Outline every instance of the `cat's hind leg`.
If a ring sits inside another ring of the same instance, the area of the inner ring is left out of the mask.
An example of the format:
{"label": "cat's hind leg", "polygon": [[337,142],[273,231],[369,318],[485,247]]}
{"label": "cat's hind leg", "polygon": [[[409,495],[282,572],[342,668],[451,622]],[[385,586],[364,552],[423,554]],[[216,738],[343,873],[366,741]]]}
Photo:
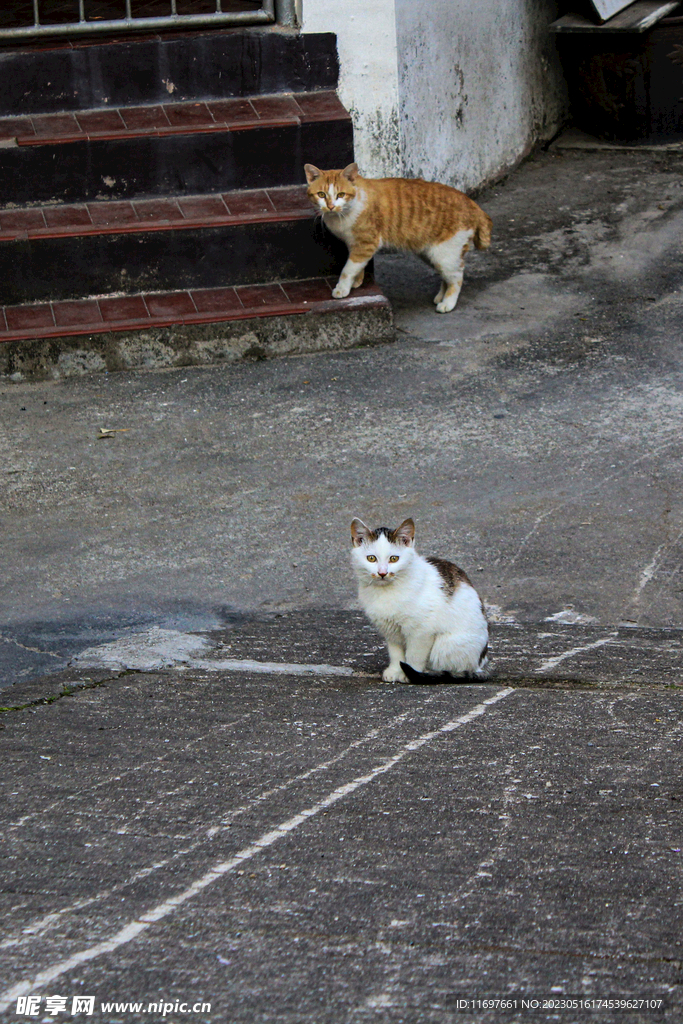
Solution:
{"label": "cat's hind leg", "polygon": [[462,285],[464,269],[464,258],[470,246],[470,242],[473,236],[473,230],[469,229],[457,232],[444,242],[429,246],[423,251],[437,271],[441,274],[443,281],[442,287],[434,300],[438,312],[443,313],[452,311],[456,305]]}
{"label": "cat's hind leg", "polygon": [[467,674],[480,678],[485,678],[488,652],[487,633],[484,626],[460,633],[440,634],[436,639],[430,655],[430,665],[436,671],[446,672],[456,676]]}
{"label": "cat's hind leg", "polygon": [[355,289],[359,288],[363,284],[365,273],[365,269],[362,269],[357,275],[352,284],[352,288]]}
{"label": "cat's hind leg", "polygon": [[432,634],[415,634],[408,637],[406,647],[406,651],[404,661],[415,670],[419,672],[423,672],[427,665],[435,638]]}

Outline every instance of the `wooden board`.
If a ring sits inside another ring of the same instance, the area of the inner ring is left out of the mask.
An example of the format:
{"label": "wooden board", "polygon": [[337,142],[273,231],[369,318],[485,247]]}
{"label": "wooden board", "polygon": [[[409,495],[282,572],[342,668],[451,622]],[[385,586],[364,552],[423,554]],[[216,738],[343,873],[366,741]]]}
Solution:
{"label": "wooden board", "polygon": [[550,25],[549,30],[554,33],[597,33],[620,32],[643,33],[680,6],[678,0],[638,0],[602,24],[597,24],[579,14],[567,14]]}
{"label": "wooden board", "polygon": [[633,0],[590,0],[591,4],[594,8],[600,22],[603,23],[627,8],[633,3]]}

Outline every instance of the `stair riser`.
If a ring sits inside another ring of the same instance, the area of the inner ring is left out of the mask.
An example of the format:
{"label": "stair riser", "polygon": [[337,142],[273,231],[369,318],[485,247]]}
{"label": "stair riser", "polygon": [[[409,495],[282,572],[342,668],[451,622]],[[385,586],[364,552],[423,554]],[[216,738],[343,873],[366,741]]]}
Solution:
{"label": "stair riser", "polygon": [[230,30],[168,38],[162,37],[81,45],[60,49],[8,48],[0,51],[0,115],[7,115],[122,106],[188,100],[336,88],[338,69],[335,35],[328,33],[297,35],[259,31]]}
{"label": "stair riser", "polygon": [[0,243],[0,301],[7,305],[77,298],[120,292],[129,293],[252,284],[338,275],[346,259],[347,247],[311,220],[127,234],[83,236]]}
{"label": "stair riser", "polygon": [[387,303],[364,308],[289,316],[276,316],[202,325],[185,325],[47,340],[10,342],[0,345],[0,377],[5,384],[9,377],[18,380],[57,379],[94,372],[216,364],[244,359],[257,360],[286,355],[349,349],[353,347],[389,343],[395,340],[392,313]]}
{"label": "stair riser", "polygon": [[314,122],[277,128],[267,127],[241,131],[200,133],[160,137],[146,136],[120,140],[87,141],[0,149],[0,194],[2,206],[166,196],[187,193],[211,193],[299,184],[304,181],[303,163],[311,162],[321,166],[343,166],[353,160],[353,135],[350,121],[336,120],[329,122]]}

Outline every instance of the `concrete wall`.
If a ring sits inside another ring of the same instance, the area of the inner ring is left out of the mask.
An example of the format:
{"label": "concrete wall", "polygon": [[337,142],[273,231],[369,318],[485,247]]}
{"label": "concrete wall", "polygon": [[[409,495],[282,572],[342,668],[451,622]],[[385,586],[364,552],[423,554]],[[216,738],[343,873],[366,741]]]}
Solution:
{"label": "concrete wall", "polygon": [[557,0],[356,0],[336,5],[327,0],[303,0],[303,31],[336,31],[341,64],[340,97],[353,115],[357,158],[363,172],[370,176],[401,174],[440,180],[468,191],[512,167],[538,140],[552,137],[562,123],[566,108],[564,80],[548,25],[557,15]]}
{"label": "concrete wall", "polygon": [[538,139],[551,138],[561,124],[566,104],[563,77],[548,25],[558,14],[554,0],[402,0],[395,0],[397,32],[401,153],[403,174],[443,181],[463,189],[473,188],[513,165]]}
{"label": "concrete wall", "polygon": [[398,60],[396,38],[395,0],[346,0],[336,3],[326,0],[303,0],[303,32],[336,32],[341,69],[338,93],[352,116],[354,125],[355,156],[362,170],[369,177],[401,175],[398,121]]}

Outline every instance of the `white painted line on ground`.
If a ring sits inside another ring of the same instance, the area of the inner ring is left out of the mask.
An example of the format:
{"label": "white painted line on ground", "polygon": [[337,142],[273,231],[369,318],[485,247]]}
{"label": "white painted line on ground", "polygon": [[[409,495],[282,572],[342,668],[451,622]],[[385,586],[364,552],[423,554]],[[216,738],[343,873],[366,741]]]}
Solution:
{"label": "white painted line on ground", "polygon": [[405,758],[438,737],[462,727],[485,713],[487,709],[516,691],[512,688],[505,688],[464,714],[431,731],[425,733],[401,747],[397,753],[383,761],[371,771],[332,791],[328,796],[284,822],[227,860],[217,863],[181,893],[159,904],[122,928],[109,939],[85,949],[41,971],[29,979],[19,982],[0,994],[0,1012],[8,1009],[19,996],[32,994],[72,969],[113,951],[131,941],[153,924],[165,918],[224,876],[269,847],[321,812],[388,771]]}
{"label": "white painted line on ground", "polygon": [[535,669],[536,674],[546,671],[555,667],[563,661],[583,652],[601,647],[609,643],[615,639],[618,635],[615,631],[608,636],[592,643],[579,647],[570,649],[562,654],[546,660],[539,667]]}
{"label": "white painted line on ground", "polygon": [[295,675],[307,674],[320,675],[353,676],[355,671],[349,667],[320,664],[307,664],[264,662],[249,659],[241,660],[234,659],[214,660],[206,659],[202,660],[193,659],[188,663],[188,667],[207,671],[243,671],[257,673]]}

